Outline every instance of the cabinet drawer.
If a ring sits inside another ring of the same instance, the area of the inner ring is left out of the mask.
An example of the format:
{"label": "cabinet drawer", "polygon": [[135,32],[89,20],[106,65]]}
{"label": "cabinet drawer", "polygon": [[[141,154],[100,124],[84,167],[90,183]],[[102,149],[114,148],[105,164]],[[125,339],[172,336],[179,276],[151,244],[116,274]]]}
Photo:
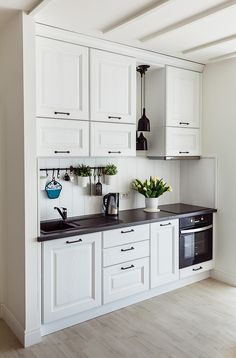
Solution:
{"label": "cabinet drawer", "polygon": [[78,156],[89,156],[89,123],[85,121],[62,120],[38,118],[37,121],[37,148],[38,156],[45,157]]}
{"label": "cabinet drawer", "polygon": [[210,270],[214,268],[214,262],[215,261],[211,260],[209,261],[208,261],[198,264],[188,267],[181,269],[180,270],[180,279],[198,274],[202,272]]}
{"label": "cabinet drawer", "polygon": [[117,265],[103,269],[103,304],[107,303],[130,296],[149,289],[149,258],[145,258],[133,261],[130,261],[125,264]]}
{"label": "cabinet drawer", "polygon": [[107,266],[114,265],[119,263],[137,259],[149,256],[149,240],[145,240],[147,241],[143,241],[115,247],[106,249],[103,250],[103,267]]}
{"label": "cabinet drawer", "polygon": [[117,246],[134,242],[148,240],[149,238],[149,225],[147,224],[145,225],[133,226],[124,228],[107,231],[106,230],[103,234],[103,247],[106,248]]}
{"label": "cabinet drawer", "polygon": [[166,127],[166,156],[200,156],[200,129],[182,128],[178,128]]}

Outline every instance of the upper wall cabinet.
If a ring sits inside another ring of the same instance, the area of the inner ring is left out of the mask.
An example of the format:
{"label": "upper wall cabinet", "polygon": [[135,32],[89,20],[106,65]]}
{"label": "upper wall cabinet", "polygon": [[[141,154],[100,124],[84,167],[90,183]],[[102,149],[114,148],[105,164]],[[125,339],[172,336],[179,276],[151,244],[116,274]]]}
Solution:
{"label": "upper wall cabinet", "polygon": [[130,125],[124,124],[110,123],[106,123],[92,122],[90,130],[90,153],[92,157],[101,156],[109,157],[130,156],[136,156],[136,126],[131,124]]}
{"label": "upper wall cabinet", "polygon": [[91,120],[96,121],[127,123],[136,123],[136,59],[103,51],[97,50],[91,50],[91,81],[90,88],[91,102]]}
{"label": "upper wall cabinet", "polygon": [[77,156],[75,157],[84,156],[82,157],[89,156],[89,123],[86,121],[62,120],[57,120],[45,118],[38,118],[37,125],[37,150],[38,156],[43,157],[58,157]]}
{"label": "upper wall cabinet", "polygon": [[88,49],[77,45],[41,37],[37,37],[37,66],[36,70],[37,76],[37,117],[62,118],[88,120]]}
{"label": "upper wall cabinet", "polygon": [[199,73],[187,70],[171,67],[167,67],[166,70],[166,125],[171,126],[182,127],[199,128],[200,122],[200,79],[201,75]]}

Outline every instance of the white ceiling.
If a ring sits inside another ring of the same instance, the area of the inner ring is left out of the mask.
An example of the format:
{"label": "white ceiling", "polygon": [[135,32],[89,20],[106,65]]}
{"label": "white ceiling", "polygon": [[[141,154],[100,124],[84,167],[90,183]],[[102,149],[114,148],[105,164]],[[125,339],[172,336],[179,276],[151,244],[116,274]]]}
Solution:
{"label": "white ceiling", "polygon": [[[50,25],[94,36],[101,38],[155,51],[204,63],[207,63],[210,59],[236,52],[236,0],[230,0],[127,0],[55,0],[51,0],[47,6],[37,15],[36,20]],[[147,41],[140,41],[141,38],[152,33],[159,31],[181,21],[187,21],[189,23],[166,32]],[[133,20],[111,31],[103,33],[104,29],[128,18],[138,13],[143,15],[137,17]],[[216,44],[188,53],[181,52],[187,49],[189,49],[227,37],[232,36],[230,41],[221,41]],[[146,12],[150,6],[160,3],[161,1],[162,5]],[[195,16],[194,21],[188,21],[191,16]],[[22,3],[25,1],[12,1],[12,3]],[[4,1],[0,1],[0,6]],[[212,14],[206,15],[207,12]],[[219,6],[214,10],[213,8]]]}
{"label": "white ceiling", "polygon": [[27,11],[31,9],[33,6],[39,2],[39,0],[0,0],[0,27],[4,25],[9,19],[12,16],[18,11],[21,10]]}

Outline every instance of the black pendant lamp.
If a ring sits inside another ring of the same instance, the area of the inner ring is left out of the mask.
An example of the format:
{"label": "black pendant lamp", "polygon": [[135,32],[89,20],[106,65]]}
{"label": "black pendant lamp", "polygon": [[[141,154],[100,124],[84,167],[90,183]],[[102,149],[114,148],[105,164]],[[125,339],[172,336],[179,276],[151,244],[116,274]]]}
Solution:
{"label": "black pendant lamp", "polygon": [[[141,132],[146,132],[150,132],[150,122],[148,118],[146,117],[145,100],[145,73],[148,69],[151,66],[147,65],[141,65],[137,67],[137,71],[140,73],[141,77],[141,111],[142,115],[138,122],[138,127],[137,131]],[[136,150],[147,150],[148,148],[147,144],[147,140],[143,134],[144,133],[142,133],[138,136],[137,134],[136,146]]]}

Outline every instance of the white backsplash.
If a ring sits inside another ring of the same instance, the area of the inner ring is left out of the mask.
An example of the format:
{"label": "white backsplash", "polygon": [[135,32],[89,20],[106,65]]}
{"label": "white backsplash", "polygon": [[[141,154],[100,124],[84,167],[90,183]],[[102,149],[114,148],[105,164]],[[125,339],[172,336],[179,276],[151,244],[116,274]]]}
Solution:
{"label": "white backsplash", "polygon": [[[111,192],[129,193],[128,199],[120,200],[120,210],[130,209],[144,207],[144,197],[130,188],[131,182],[136,178],[143,180],[147,178],[151,175],[161,177],[172,186],[173,191],[170,193],[165,193],[160,199],[160,204],[165,204],[179,202],[180,198],[180,165],[179,161],[150,160],[142,156],[134,158],[91,158],[39,159],[39,168],[60,168],[72,166],[77,166],[83,163],[92,166],[104,166],[109,162],[117,165],[118,169],[118,173],[112,186],[103,185],[103,194]],[[67,182],[62,179],[59,180],[63,187],[59,199],[48,199],[45,191],[39,190],[40,219],[43,220],[58,218],[58,213],[54,210],[54,206],[65,207],[68,209],[68,216],[75,216],[93,214],[102,212],[102,197],[89,196],[89,188],[82,188],[75,183]],[[49,180],[51,180],[51,171],[49,174]]]}

